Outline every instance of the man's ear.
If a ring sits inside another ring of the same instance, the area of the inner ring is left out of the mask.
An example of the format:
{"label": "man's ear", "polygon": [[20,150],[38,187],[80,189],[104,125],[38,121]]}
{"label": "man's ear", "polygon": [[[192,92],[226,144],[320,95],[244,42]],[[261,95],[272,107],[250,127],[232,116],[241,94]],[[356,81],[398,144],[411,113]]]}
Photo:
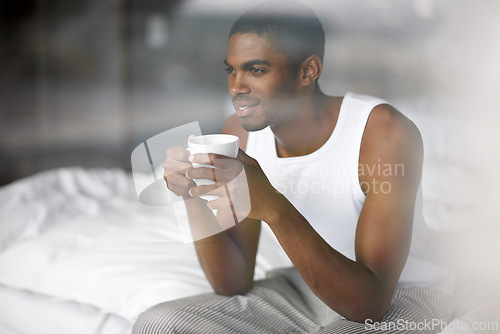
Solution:
{"label": "man's ear", "polygon": [[322,62],[319,56],[313,54],[306,59],[302,64],[299,71],[301,84],[303,86],[308,86],[314,84],[319,77],[321,73],[322,67]]}

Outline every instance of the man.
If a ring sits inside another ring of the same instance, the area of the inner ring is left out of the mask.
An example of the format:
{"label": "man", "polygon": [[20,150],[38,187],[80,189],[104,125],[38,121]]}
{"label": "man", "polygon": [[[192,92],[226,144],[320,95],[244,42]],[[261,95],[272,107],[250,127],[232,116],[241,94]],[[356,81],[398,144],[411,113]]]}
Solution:
{"label": "man", "polygon": [[[240,152],[236,159],[210,154],[189,155],[186,150],[178,147],[168,150],[165,165],[165,178],[169,189],[184,198],[194,231],[232,219],[231,209],[249,194],[251,207],[246,218],[235,226],[222,232],[194,242],[202,268],[216,293],[158,305],[142,315],[134,327],[138,333],[263,333],[310,332],[318,333],[403,331],[417,328],[419,333],[439,330],[423,324],[434,319],[450,320],[449,295],[436,289],[444,273],[432,260],[425,247],[425,224],[421,218],[421,207],[417,208],[422,161],[422,142],[419,132],[412,122],[381,99],[348,93],[343,97],[326,96],[316,83],[322,70],[325,37],[321,24],[311,10],[297,3],[286,2],[286,12],[282,15],[272,9],[278,2],[271,1],[243,14],[232,27],[225,61],[229,91],[236,113],[226,121],[222,131],[240,137]],[[267,223],[295,267],[281,272],[266,280],[254,282],[253,277],[261,223]],[[245,171],[247,186],[230,183],[241,170]],[[212,179],[215,185],[196,186],[192,179]],[[221,197],[208,203],[198,197],[208,192]],[[192,168],[191,163],[211,164],[219,168]],[[217,221],[209,209],[218,209]]]}

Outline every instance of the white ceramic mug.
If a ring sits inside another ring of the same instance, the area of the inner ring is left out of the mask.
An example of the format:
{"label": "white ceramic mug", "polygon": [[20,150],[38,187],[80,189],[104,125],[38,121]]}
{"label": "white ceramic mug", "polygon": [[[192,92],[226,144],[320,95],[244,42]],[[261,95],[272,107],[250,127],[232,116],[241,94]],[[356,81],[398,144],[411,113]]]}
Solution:
{"label": "white ceramic mug", "polygon": [[[199,153],[213,153],[235,158],[237,157],[239,148],[239,139],[237,136],[225,134],[214,134],[210,135],[206,135],[193,137],[188,140],[188,149],[191,155]],[[205,179],[195,179],[196,186],[213,184],[213,181]],[[218,198],[218,196],[205,195],[199,197],[205,200],[210,201]],[[204,167],[215,168],[215,166],[193,163],[193,167]]]}

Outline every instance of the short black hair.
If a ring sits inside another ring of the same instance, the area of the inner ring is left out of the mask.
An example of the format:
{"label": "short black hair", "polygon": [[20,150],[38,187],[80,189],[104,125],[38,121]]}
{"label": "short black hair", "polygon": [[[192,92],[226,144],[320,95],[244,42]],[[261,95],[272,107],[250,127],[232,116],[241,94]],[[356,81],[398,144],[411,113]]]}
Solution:
{"label": "short black hair", "polygon": [[293,0],[269,0],[245,12],[237,19],[233,25],[229,35],[251,33],[268,38],[273,48],[287,57],[289,64],[296,70],[305,59],[314,54],[320,57],[323,62],[325,43],[325,34],[321,23],[315,13],[308,7],[300,3]]}

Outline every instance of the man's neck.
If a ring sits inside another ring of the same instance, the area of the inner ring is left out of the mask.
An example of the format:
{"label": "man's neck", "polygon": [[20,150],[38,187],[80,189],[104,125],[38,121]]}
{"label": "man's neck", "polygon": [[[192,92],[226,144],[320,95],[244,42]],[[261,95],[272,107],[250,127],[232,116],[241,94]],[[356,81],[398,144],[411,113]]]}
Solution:
{"label": "man's neck", "polygon": [[325,144],[330,137],[335,127],[337,120],[342,99],[341,97],[331,97],[320,93],[312,97],[303,99],[298,105],[299,110],[295,113],[296,116],[292,119],[271,128],[275,136],[277,153],[279,157],[286,157],[301,156],[309,154],[315,151]]}

